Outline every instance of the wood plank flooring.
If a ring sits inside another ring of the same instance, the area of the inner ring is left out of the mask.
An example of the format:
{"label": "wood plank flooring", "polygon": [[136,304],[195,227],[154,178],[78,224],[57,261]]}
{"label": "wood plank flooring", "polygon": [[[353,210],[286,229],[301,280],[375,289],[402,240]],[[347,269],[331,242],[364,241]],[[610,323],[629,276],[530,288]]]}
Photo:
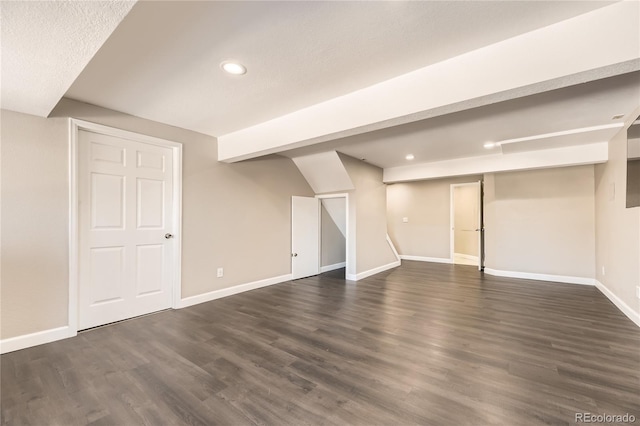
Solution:
{"label": "wood plank flooring", "polygon": [[595,287],[483,276],[474,267],[404,261],[402,266],[355,283],[344,281],[344,270],[256,290],[180,310],[171,310],[81,333],[78,337],[7,354],[1,357],[1,419],[3,425],[336,425],[500,425],[573,424],[576,411],[597,414],[633,414],[640,424],[640,329],[615,308]]}

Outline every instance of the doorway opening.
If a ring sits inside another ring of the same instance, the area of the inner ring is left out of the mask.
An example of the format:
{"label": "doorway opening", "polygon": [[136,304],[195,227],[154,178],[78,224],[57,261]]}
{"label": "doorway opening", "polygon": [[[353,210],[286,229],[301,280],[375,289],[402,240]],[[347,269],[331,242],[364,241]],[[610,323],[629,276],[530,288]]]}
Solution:
{"label": "doorway opening", "polygon": [[332,198],[320,198],[320,235],[320,272],[340,271],[341,278],[345,278],[346,265],[347,259],[347,204],[346,197],[336,197]]}
{"label": "doorway opening", "polygon": [[450,222],[451,226],[450,245],[450,258],[454,264],[477,266],[479,270],[483,269],[484,248],[483,241],[482,181],[451,185],[451,195]]}
{"label": "doorway opening", "polygon": [[350,255],[349,238],[348,193],[319,195],[315,197],[292,197],[292,254],[292,279],[299,279],[327,272],[334,271],[338,274],[348,269]]}

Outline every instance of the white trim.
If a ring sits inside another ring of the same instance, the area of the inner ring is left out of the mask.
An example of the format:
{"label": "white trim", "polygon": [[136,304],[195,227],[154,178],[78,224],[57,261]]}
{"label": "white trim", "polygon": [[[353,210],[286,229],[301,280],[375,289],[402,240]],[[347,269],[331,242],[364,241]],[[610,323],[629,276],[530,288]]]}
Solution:
{"label": "white trim", "polygon": [[557,275],[534,273],[509,271],[497,270],[489,268],[485,268],[484,273],[495,276],[517,278],[544,281],[566,283],[592,286],[596,284],[596,280],[593,278],[577,277],[571,276]]}
{"label": "white trim", "polygon": [[347,267],[346,266],[346,262],[342,262],[334,264],[323,266],[320,267],[320,273],[322,273],[327,272]]}
{"label": "white trim", "polygon": [[0,353],[3,354],[51,342],[68,338],[73,337],[77,335],[77,331],[69,326],[64,326],[56,328],[0,340]]}
{"label": "white trim", "polygon": [[172,282],[173,286],[172,302],[171,307],[175,308],[181,299],[182,255],[182,186],[183,147],[182,144],[172,147],[173,155],[173,181],[175,181],[173,195],[173,212],[174,246],[173,254],[174,260],[174,266],[173,270],[174,274]]}
{"label": "white trim", "polygon": [[457,257],[468,260],[478,262],[479,258],[478,256],[474,256],[466,254],[458,253],[454,253],[454,260],[456,256]]}
{"label": "white trim", "polygon": [[368,277],[385,271],[391,269],[395,268],[401,265],[401,261],[397,259],[397,261],[375,268],[356,274],[347,274],[346,279],[353,281],[357,281]]}
{"label": "white trim", "polygon": [[174,250],[173,251],[174,275],[172,279],[172,296],[171,307],[176,308],[181,302],[181,284],[182,224],[182,158],[183,144],[177,142],[128,131],[70,117],[69,122],[69,259],[69,286],[68,327],[76,333],[78,328],[78,274],[79,270],[78,259],[78,238],[79,234],[78,211],[78,131],[84,130],[121,138],[148,144],[170,148],[173,154],[173,198],[174,202],[173,209]]}
{"label": "white trim", "polygon": [[387,233],[386,235],[386,239],[396,259],[396,260],[400,261],[401,260],[400,256],[397,251],[394,244],[390,238],[390,237]]}
{"label": "white trim", "polygon": [[321,194],[315,195],[315,198],[322,199],[341,198],[348,198],[349,193],[331,193],[327,194]]}
{"label": "white trim", "polygon": [[73,128],[77,129],[81,129],[93,132],[107,135],[131,140],[133,141],[166,147],[167,146],[178,148],[182,148],[182,143],[172,141],[164,139],[120,129],[78,119],[70,118]]}
{"label": "white trim", "polygon": [[68,268],[69,278],[68,301],[68,327],[76,333],[78,328],[78,272],[79,270],[78,259],[79,233],[78,208],[78,125],[73,119],[69,119],[69,207],[69,263]]}
{"label": "white trim", "polygon": [[183,308],[229,296],[260,288],[285,282],[291,280],[292,276],[291,274],[287,274],[279,276],[256,281],[222,289],[212,291],[198,295],[188,297],[180,300],[176,307],[177,308]]}
{"label": "white trim", "polygon": [[400,255],[400,259],[404,260],[415,261],[428,262],[439,263],[452,264],[454,260],[446,258],[428,257],[420,256],[404,255]]}
{"label": "white trim", "polygon": [[597,280],[595,280],[595,285],[598,290],[602,293],[623,313],[633,322],[640,328],[640,313],[635,311],[603,284]]}
{"label": "white trim", "polygon": [[[449,224],[450,232],[450,255],[451,263],[455,263],[454,259],[455,241],[455,216],[454,193],[455,188],[459,187],[468,186],[476,186],[478,189],[478,214],[480,214],[481,208],[481,192],[480,181],[473,181],[464,183],[450,184],[450,220]],[[478,234],[478,245],[481,253],[481,235]],[[473,260],[478,261],[478,257],[474,259],[470,259]],[[481,223],[477,226],[481,229]]]}

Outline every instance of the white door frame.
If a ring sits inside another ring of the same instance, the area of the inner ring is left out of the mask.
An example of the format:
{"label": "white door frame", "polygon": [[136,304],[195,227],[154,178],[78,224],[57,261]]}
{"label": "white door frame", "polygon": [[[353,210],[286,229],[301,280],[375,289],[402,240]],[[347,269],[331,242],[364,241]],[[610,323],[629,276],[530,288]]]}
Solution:
{"label": "white door frame", "polygon": [[171,307],[175,309],[179,307],[179,303],[181,299],[181,252],[182,240],[181,236],[182,226],[182,144],[167,140],[123,130],[78,119],[70,118],[69,123],[69,261],[69,289],[68,320],[70,331],[76,335],[78,328],[78,319],[79,251],[79,240],[78,169],[79,164],[78,151],[78,134],[80,130],[84,130],[111,136],[127,139],[138,142],[170,148],[173,154],[173,220],[172,227],[174,231],[173,270],[173,276],[170,282],[172,294]]}
{"label": "white door frame", "polygon": [[[346,246],[345,257],[345,271],[349,271],[350,261],[351,257],[350,238],[349,205],[349,193],[335,193],[333,194],[328,194],[316,195],[315,197],[319,199],[320,203],[322,199],[345,198],[345,214],[346,218],[345,227],[345,242]],[[319,224],[319,231],[321,236],[321,225],[322,221],[320,219]],[[321,267],[321,260],[319,257],[319,271]],[[321,257],[321,245],[319,253]],[[320,246],[321,244],[321,237],[320,239]]]}
{"label": "white door frame", "polygon": [[452,264],[455,264],[455,232],[454,228],[455,220],[454,194],[455,188],[466,186],[474,186],[478,188],[478,226],[479,230],[478,239],[479,248],[478,253],[478,269],[481,270],[483,266],[483,250],[482,243],[483,245],[482,231],[483,227],[482,220],[482,185],[481,181],[476,181],[474,182],[456,184],[450,184],[450,260]]}

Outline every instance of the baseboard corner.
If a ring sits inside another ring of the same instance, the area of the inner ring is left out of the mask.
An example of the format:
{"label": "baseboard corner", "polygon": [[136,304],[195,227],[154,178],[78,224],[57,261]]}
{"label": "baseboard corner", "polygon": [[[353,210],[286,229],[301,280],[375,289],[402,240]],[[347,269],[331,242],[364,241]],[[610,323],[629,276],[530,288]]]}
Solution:
{"label": "baseboard corner", "polygon": [[606,297],[626,316],[636,325],[640,328],[640,313],[635,311],[615,294],[611,290],[598,280],[596,278],[595,283],[596,288]]}
{"label": "baseboard corner", "polygon": [[388,264],[365,271],[359,273],[354,276],[349,274],[349,276],[354,278],[353,281],[357,281],[385,271],[391,269],[395,268],[401,265],[401,260],[397,260]]}

